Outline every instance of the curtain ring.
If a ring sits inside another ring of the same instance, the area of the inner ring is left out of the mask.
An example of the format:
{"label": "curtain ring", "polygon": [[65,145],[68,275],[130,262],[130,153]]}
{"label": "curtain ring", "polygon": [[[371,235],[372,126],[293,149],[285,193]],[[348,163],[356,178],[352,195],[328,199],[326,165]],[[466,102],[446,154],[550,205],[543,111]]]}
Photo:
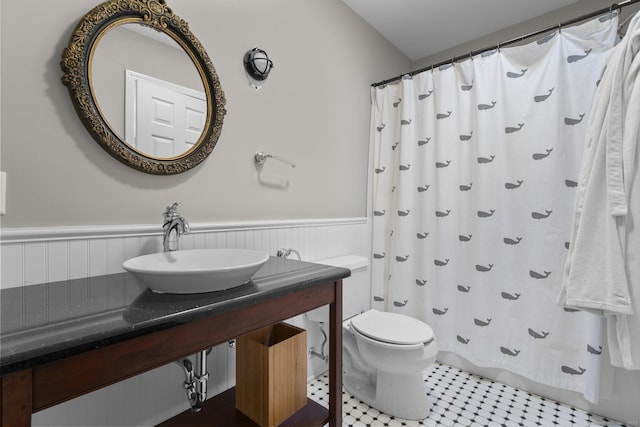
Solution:
{"label": "curtain ring", "polygon": [[500,53],[500,43],[498,42],[496,46],[497,46],[497,52]]}
{"label": "curtain ring", "polygon": [[559,23],[558,26],[558,33],[561,33],[562,27],[562,23]]}
{"label": "curtain ring", "polygon": [[470,60],[474,61],[472,60],[474,60],[473,56],[473,52],[471,50],[469,53],[469,56]]}
{"label": "curtain ring", "polygon": [[621,14],[622,8],[619,3],[613,3],[610,7],[609,12],[610,14],[615,12],[615,8],[616,10],[617,8],[618,16]]}

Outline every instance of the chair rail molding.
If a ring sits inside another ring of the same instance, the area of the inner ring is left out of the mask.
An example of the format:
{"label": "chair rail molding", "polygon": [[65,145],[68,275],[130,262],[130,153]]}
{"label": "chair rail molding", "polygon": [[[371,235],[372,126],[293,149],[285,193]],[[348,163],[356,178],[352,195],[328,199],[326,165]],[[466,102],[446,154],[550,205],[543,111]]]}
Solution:
{"label": "chair rail molding", "polygon": [[[69,240],[80,240],[125,237],[133,237],[162,235],[162,223],[155,224],[113,225],[39,227],[11,228],[0,228],[0,244],[5,244]],[[253,221],[231,221],[190,223],[190,233],[201,233],[273,229],[365,224],[368,219],[364,217],[350,218],[302,219],[263,220]]]}

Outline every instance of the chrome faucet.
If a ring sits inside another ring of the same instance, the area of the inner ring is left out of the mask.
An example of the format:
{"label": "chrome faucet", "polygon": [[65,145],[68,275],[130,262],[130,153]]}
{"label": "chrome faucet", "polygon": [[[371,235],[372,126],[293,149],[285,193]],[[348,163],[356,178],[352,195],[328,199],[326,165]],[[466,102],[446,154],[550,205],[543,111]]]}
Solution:
{"label": "chrome faucet", "polygon": [[279,248],[277,252],[277,257],[288,258],[293,252],[298,258],[298,260],[301,260],[301,256],[299,252],[296,250],[292,248],[287,249],[285,248]]}
{"label": "chrome faucet", "polygon": [[164,216],[163,229],[163,246],[164,252],[175,251],[179,249],[180,236],[183,234],[188,233],[190,228],[188,223],[180,214],[177,209],[181,204],[175,201],[171,206],[167,206],[166,210],[163,215]]}

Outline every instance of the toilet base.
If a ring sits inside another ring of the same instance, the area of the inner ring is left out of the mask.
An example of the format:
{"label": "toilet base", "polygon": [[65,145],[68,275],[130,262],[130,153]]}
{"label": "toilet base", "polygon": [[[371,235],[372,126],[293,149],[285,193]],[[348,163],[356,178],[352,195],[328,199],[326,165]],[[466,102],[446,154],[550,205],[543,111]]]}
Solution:
{"label": "toilet base", "polygon": [[388,373],[379,371],[372,377],[373,381],[368,381],[360,376],[345,374],[343,378],[344,388],[355,397],[368,404],[372,407],[388,415],[410,420],[422,420],[429,415],[430,409],[425,386],[421,373],[406,374]]}

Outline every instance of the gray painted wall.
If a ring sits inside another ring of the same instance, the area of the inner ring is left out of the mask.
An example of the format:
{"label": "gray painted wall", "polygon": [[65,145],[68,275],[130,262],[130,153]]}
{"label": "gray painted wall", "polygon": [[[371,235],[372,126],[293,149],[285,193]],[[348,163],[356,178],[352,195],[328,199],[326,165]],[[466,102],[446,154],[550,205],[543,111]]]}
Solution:
{"label": "gray painted wall", "polygon": [[[38,0],[3,0],[1,19],[2,60],[1,65],[1,170],[7,172],[7,214],[2,217],[2,228],[78,225],[159,224],[164,207],[176,200],[183,202],[182,214],[192,222],[236,220],[365,217],[370,109],[370,83],[410,68],[412,63],[340,0],[263,0],[167,1],[175,14],[186,20],[213,60],[228,101],[228,111],[217,147],[203,164],[181,175],[165,177],[147,175],[120,164],[97,145],[77,118],[66,88],[61,84],[60,56],[80,18],[100,1],[68,0],[45,2]],[[276,67],[260,91],[250,88],[241,63],[245,52],[256,46],[267,50]],[[269,160],[259,178],[252,157],[259,150],[281,156],[299,165],[295,169]]]}

